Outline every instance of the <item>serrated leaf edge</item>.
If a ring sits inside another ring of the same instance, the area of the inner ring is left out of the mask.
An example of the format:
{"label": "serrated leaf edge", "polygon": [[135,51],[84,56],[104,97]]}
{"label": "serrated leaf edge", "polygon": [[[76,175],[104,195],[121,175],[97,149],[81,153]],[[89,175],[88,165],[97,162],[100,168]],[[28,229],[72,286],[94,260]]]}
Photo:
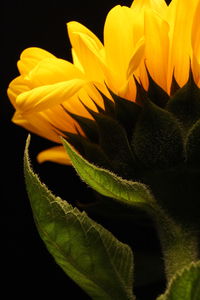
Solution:
{"label": "serrated leaf edge", "polygon": [[[104,186],[104,190],[108,193],[103,195],[110,197],[130,206],[134,206],[138,205],[139,206],[143,205],[145,206],[149,206],[149,208],[154,209],[154,205],[156,205],[156,203],[152,195],[147,186],[139,182],[135,182],[121,178],[121,177],[106,169],[104,169],[93,164],[92,164],[86,160],[79,154],[77,152],[65,139],[61,138],[61,139],[66,150],[69,156],[71,152],[73,156],[73,160],[77,160],[77,158],[85,163],[88,167],[94,169],[92,170],[96,170],[101,173],[111,177],[117,183],[122,183],[124,191],[125,189],[125,184],[127,189],[129,189],[129,186],[133,188],[134,184],[142,190],[140,192],[139,188],[137,191],[138,193],[145,192],[146,194],[146,201],[143,200],[144,197],[140,196],[138,198],[142,199],[142,201],[133,201],[131,204],[131,200],[128,192],[127,194],[128,198],[122,197],[116,197],[116,194],[111,191]],[[74,164],[74,167],[81,178],[84,181],[88,184],[86,180],[85,181],[79,173],[78,169]],[[90,174],[85,170],[85,171],[92,181],[96,182]],[[72,162],[73,165],[73,161]]]}
{"label": "serrated leaf edge", "polygon": [[[32,168],[30,159],[28,154],[28,150],[30,143],[30,141],[31,137],[29,133],[27,140],[25,150],[24,160],[28,170],[31,174],[40,184],[51,198],[56,198],[53,201],[49,200],[50,204],[57,203],[55,204],[59,205],[66,215],[71,214],[75,215],[84,232],[87,234],[93,228],[95,228],[102,243],[108,257],[111,258],[110,261],[117,276],[121,285],[124,289],[126,291],[130,294],[130,291],[122,278],[113,263],[113,260],[108,251],[107,247],[105,246],[105,242],[101,235],[102,228],[110,234],[112,238],[112,239],[111,243],[115,237],[105,228],[104,228],[99,223],[95,224],[95,222],[89,227],[87,231],[83,228],[83,224],[80,221],[80,219],[85,219],[89,216],[84,212],[80,212],[75,206],[75,208],[67,202],[66,202],[59,197],[54,195],[47,187],[44,183],[42,183],[39,177],[36,173],[34,173]],[[83,272],[83,270],[78,270],[76,266],[70,260],[70,263],[76,271],[77,270],[80,274],[84,274],[85,277],[92,282],[98,287],[104,291],[106,295],[110,298],[110,296],[104,288],[100,284],[95,281],[93,277],[89,277],[87,273]],[[37,225],[37,227],[44,235],[48,236],[48,233],[43,229],[42,229],[34,213],[34,219]],[[121,244],[123,246],[123,250],[127,251],[130,247],[116,239],[117,243],[117,245]],[[53,244],[55,247],[60,249],[61,254],[65,257],[63,253],[62,247],[61,247],[51,240],[51,241],[47,242]],[[135,299],[134,294],[130,300],[134,300]],[[66,212],[66,208],[67,206],[70,210]],[[130,271],[132,274],[133,270],[133,265]],[[115,253],[116,253],[118,249],[116,247]],[[100,226],[100,228],[97,227]]]}
{"label": "serrated leaf edge", "polygon": [[167,289],[165,293],[160,295],[157,299],[158,300],[163,300],[167,299],[168,295],[169,296],[171,289],[171,288],[175,281],[179,279],[184,273],[185,272],[189,271],[196,268],[200,267],[200,261],[196,261],[198,262],[192,262],[187,266],[186,266],[182,269],[176,272],[176,273],[171,279],[168,284]]}

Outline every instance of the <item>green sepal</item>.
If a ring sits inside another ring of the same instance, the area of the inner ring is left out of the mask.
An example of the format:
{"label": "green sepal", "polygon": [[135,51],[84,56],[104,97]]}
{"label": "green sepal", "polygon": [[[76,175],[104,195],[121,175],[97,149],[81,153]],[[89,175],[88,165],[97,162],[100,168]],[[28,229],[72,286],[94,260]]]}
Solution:
{"label": "green sepal", "polygon": [[26,185],[36,225],[41,237],[57,263],[64,271],[71,278],[93,299],[118,300],[132,300],[136,298],[132,295],[133,272],[133,257],[131,249],[127,245],[120,242],[106,229],[92,220],[84,213],[73,207],[60,198],[53,195],[34,173],[30,165],[28,150],[30,139],[28,139],[25,152],[24,161],[24,166]]}
{"label": "green sepal", "polygon": [[118,96],[111,92],[110,92],[112,97],[115,102],[115,117],[125,129],[127,134],[128,138],[131,139],[133,132],[133,130],[139,115],[141,111],[141,107],[134,102],[132,101],[127,100]]}
{"label": "green sepal", "polygon": [[199,168],[200,164],[200,120],[198,120],[192,127],[188,133],[187,139],[186,142],[186,149],[187,163],[195,168]]}
{"label": "green sepal", "polygon": [[126,178],[135,178],[137,175],[137,168],[130,145],[128,141],[127,135],[125,130],[118,121],[106,115],[99,113],[97,113],[87,107],[88,111],[92,116],[95,120],[97,124],[99,132],[99,145],[107,157],[110,163],[113,167],[112,171]]}
{"label": "green sepal", "polygon": [[182,132],[178,122],[176,120],[170,113],[160,108],[156,105],[150,101],[144,101],[143,111],[140,115],[133,134],[132,145],[133,151],[143,167],[149,168],[160,169],[177,165],[184,161],[184,154]]}
{"label": "green sepal", "polygon": [[136,182],[125,180],[106,169],[100,168],[90,163],[74,150],[70,144],[66,140],[62,139],[63,140],[63,144],[69,156],[74,167],[81,178],[85,182],[96,191],[104,196],[109,197],[115,199],[121,203],[129,206],[136,207],[144,208],[146,211],[153,210],[155,205],[155,201],[153,197],[147,187],[143,184]]}
{"label": "green sepal", "polygon": [[200,261],[198,262],[193,262],[182,270],[176,273],[170,282],[165,293],[157,298],[157,300],[199,300],[200,298]]}
{"label": "green sepal", "polygon": [[148,90],[147,93],[150,100],[155,104],[162,108],[164,108],[166,105],[169,99],[169,95],[153,80],[147,68],[146,68],[148,76],[149,84]]}
{"label": "green sepal", "polygon": [[171,85],[170,90],[170,96],[173,96],[180,88],[180,87],[177,82],[175,78],[174,73],[173,73]]}
{"label": "green sepal", "polygon": [[105,110],[106,109],[104,109],[97,103],[92,99],[92,100],[96,107],[98,112],[103,114],[107,114]]}
{"label": "green sepal", "polygon": [[98,142],[98,131],[97,126],[95,121],[85,117],[77,115],[77,114],[72,113],[65,108],[63,106],[63,108],[66,112],[67,113],[77,122],[87,137],[93,142]]}
{"label": "green sepal", "polygon": [[166,107],[166,109],[172,113],[181,123],[183,127],[186,131],[200,118],[200,90],[196,84],[193,77],[191,70],[190,73],[189,78],[187,82],[187,83],[174,94],[170,99]]}
{"label": "green sepal", "polygon": [[115,106],[112,100],[111,100],[106,96],[96,87],[96,88],[100,94],[103,100],[104,106],[104,114],[105,114],[111,117],[114,117]]}
{"label": "green sepal", "polygon": [[140,82],[138,82],[138,81],[135,77],[136,91],[136,102],[138,105],[143,107],[144,103],[150,101],[149,97],[148,96],[147,92],[144,88]]}

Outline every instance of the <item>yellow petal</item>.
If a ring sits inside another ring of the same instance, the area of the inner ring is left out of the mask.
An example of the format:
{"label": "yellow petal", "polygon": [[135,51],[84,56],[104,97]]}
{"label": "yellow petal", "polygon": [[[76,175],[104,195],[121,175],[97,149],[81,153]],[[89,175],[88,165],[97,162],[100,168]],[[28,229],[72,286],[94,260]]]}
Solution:
{"label": "yellow petal", "polygon": [[98,104],[101,108],[104,108],[104,103],[101,95],[98,90],[99,90],[105,95],[112,100],[112,98],[105,85],[97,82],[93,82],[95,83],[89,83],[84,86],[84,88],[79,91],[78,94],[73,97],[72,97],[67,101],[63,103],[63,106],[67,108],[70,112],[86,117],[92,119],[91,115],[88,112],[82,104],[82,103],[89,108],[97,112],[97,110],[96,106],[94,102]]}
{"label": "yellow petal", "polygon": [[159,85],[166,91],[169,91],[167,84],[167,69],[168,63],[169,47],[169,43],[168,34],[169,28],[168,24],[155,13],[150,10],[146,10],[145,15],[145,49],[146,65],[152,77],[156,82]]}
{"label": "yellow petal", "polygon": [[14,123],[23,127],[29,131],[41,136],[47,139],[51,140],[55,142],[60,142],[60,140],[58,134],[50,123],[45,114],[41,113],[37,113],[26,116],[26,118],[18,111],[15,113],[12,120]]}
{"label": "yellow petal", "polygon": [[167,6],[166,2],[163,0],[134,0],[131,6],[132,9],[138,9],[138,10],[146,8],[152,9],[160,13],[163,13],[165,10]]}
{"label": "yellow petal", "polygon": [[91,80],[104,81],[104,76],[102,68],[102,64],[103,56],[102,58],[103,50],[102,52],[103,46],[94,34],[82,25],[76,22],[70,22],[67,24],[68,28],[69,37],[73,48],[73,53],[75,54],[76,62],[80,65],[79,68],[83,69],[86,77]]}
{"label": "yellow petal", "polygon": [[194,15],[194,17],[192,27],[192,68],[194,79],[199,88],[200,86],[200,38],[199,40],[200,34],[200,1],[198,1]]}
{"label": "yellow petal", "polygon": [[197,87],[200,87],[200,63],[198,61],[197,57],[194,55],[193,54],[192,61],[192,65],[191,63],[193,75],[195,83],[199,86]]}
{"label": "yellow petal", "polygon": [[83,74],[71,63],[67,61],[62,59],[52,58],[46,58],[39,62],[33,70],[29,73],[27,78],[28,78],[33,88],[45,85],[48,85],[77,78],[83,78]]}
{"label": "yellow petal", "polygon": [[29,83],[30,82],[26,79],[27,78],[23,76],[19,76],[12,80],[8,87],[7,92],[9,98],[13,106],[16,108],[16,99],[18,95],[25,92],[30,90]]}
{"label": "yellow petal", "polygon": [[78,22],[72,21],[67,23],[67,27],[70,40],[71,43],[73,48],[76,48],[76,40],[74,40],[73,35],[75,33],[80,33],[84,34],[92,39],[96,45],[97,48],[100,49],[104,46],[102,45],[101,41],[96,37],[96,35],[92,33],[89,29],[80,23]]}
{"label": "yellow petal", "polygon": [[144,60],[140,65],[139,67],[134,73],[135,78],[138,80],[147,92],[149,85],[148,76],[147,72],[146,63]]}
{"label": "yellow petal", "polygon": [[[44,118],[48,121],[49,124],[52,124],[55,130],[59,135],[63,135],[62,132],[65,131],[71,132],[73,133],[77,133],[76,126],[77,127],[79,127],[70,115],[64,110],[63,106],[69,110],[70,110],[69,107],[68,102],[72,101],[70,100],[63,103],[61,107],[61,105],[54,106],[53,108],[45,110],[46,111],[42,113]],[[79,99],[74,97],[74,102],[80,102]],[[82,130],[79,131],[82,132]]]}
{"label": "yellow petal", "polygon": [[[83,89],[82,89],[78,92],[77,97],[75,96],[71,98],[67,101],[63,103],[64,107],[65,107],[73,113],[89,118],[93,118],[91,116],[81,103],[81,100],[84,104],[84,105],[91,109],[95,111],[97,111],[97,109],[94,103],[95,102],[96,103],[103,108],[104,107],[103,102],[103,100],[101,96],[95,87],[92,83],[89,83],[85,85]],[[96,86],[103,92],[105,92],[105,85],[103,90],[101,87],[103,86],[101,84],[95,83]]]}
{"label": "yellow petal", "polygon": [[49,149],[43,151],[38,154],[37,159],[39,163],[42,163],[46,161],[50,161],[61,164],[65,164],[70,165],[71,163],[70,159],[67,154],[63,147],[64,146],[56,146]]}
{"label": "yellow petal", "polygon": [[199,63],[200,63],[200,1],[198,1],[198,5],[197,5],[192,26],[192,47],[194,55]]}
{"label": "yellow petal", "polygon": [[70,98],[66,101],[62,103],[62,106],[58,105],[44,111],[43,113],[50,124],[53,124],[60,132],[64,131],[68,131],[73,133],[77,133],[77,126],[82,134],[82,131],[79,126],[69,115],[64,108],[71,112],[84,117],[92,119],[92,116],[88,112],[81,102],[81,101],[89,108],[97,112],[97,109],[94,102],[98,104],[100,107],[104,108],[103,100],[101,95],[96,88],[96,87],[108,97],[112,98],[111,97],[108,91],[104,85],[97,83],[93,84],[88,82],[77,94]]}
{"label": "yellow petal", "polygon": [[16,111],[13,116],[12,119],[13,123],[17,124],[18,125],[23,127],[29,131],[34,133],[38,133],[38,129],[37,131],[34,126],[27,121],[29,120],[24,119],[22,115],[21,116],[20,112]]}
{"label": "yellow petal", "polygon": [[73,63],[75,66],[76,67],[84,74],[84,70],[83,66],[82,66],[80,61],[78,57],[74,48],[72,48],[71,51],[72,55]]}
{"label": "yellow petal", "polygon": [[136,95],[136,87],[135,82],[133,77],[131,76],[127,81],[125,85],[118,91],[118,95],[122,97],[123,98],[133,101],[135,101]]}
{"label": "yellow petal", "polygon": [[50,85],[42,86],[35,88],[34,89],[23,93],[18,96],[16,100],[16,104],[19,110],[24,114],[38,112],[52,107],[58,105],[62,103],[75,94],[85,83],[85,81],[80,79],[71,80]]}
{"label": "yellow petal", "polygon": [[24,50],[21,54],[20,59],[17,64],[19,71],[22,74],[26,74],[31,70],[42,60],[46,58],[55,58],[55,56],[47,51],[40,48],[35,47],[31,47]]}
{"label": "yellow petal", "polygon": [[170,24],[170,30],[169,35],[171,43],[170,50],[171,54],[169,64],[169,74],[174,72],[176,80],[180,86],[184,85],[188,78],[190,63],[191,51],[192,53],[191,44],[191,36],[192,24],[194,17],[195,10],[198,2],[197,0],[190,1],[186,0],[173,0],[169,6],[168,13],[168,17]]}
{"label": "yellow petal", "polygon": [[126,81],[127,77],[127,70],[132,56],[134,52],[135,47],[137,40],[135,40],[134,29],[135,15],[133,10],[127,7],[122,7],[118,5],[112,9],[108,14],[106,20],[104,28],[104,40],[106,59],[106,63],[108,67],[112,72],[116,88],[124,85]]}
{"label": "yellow petal", "polygon": [[133,54],[130,60],[128,67],[127,74],[127,78],[128,78],[133,75],[134,72],[138,67],[141,62],[142,59],[144,55],[145,47],[144,38],[141,38],[137,43]]}

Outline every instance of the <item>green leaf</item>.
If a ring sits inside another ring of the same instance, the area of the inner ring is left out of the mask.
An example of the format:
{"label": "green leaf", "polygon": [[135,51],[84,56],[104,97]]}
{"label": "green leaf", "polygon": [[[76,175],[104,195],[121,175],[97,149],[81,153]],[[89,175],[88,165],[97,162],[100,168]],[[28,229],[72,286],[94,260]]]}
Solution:
{"label": "green leaf", "polygon": [[192,263],[181,271],[177,273],[171,281],[165,293],[157,298],[157,300],[199,300],[200,298],[200,261],[199,261],[195,263],[194,262]]}
{"label": "green leaf", "polygon": [[107,157],[99,145],[92,142],[84,136],[68,132],[64,134],[66,134],[68,142],[75,147],[76,150],[77,148],[77,151],[93,164],[97,164],[102,167],[107,166],[110,170],[112,167]]}
{"label": "green leaf", "polygon": [[114,110],[114,105],[113,101],[112,101],[107,97],[96,87],[97,90],[101,96],[103,100],[105,110],[104,111],[105,114],[111,117],[112,117],[116,114],[114,112],[115,108]]}
{"label": "green leaf", "polygon": [[106,169],[100,168],[90,163],[84,159],[81,155],[76,152],[68,142],[63,139],[63,144],[71,160],[73,165],[78,173],[82,179],[84,181],[95,190],[101,194],[108,197],[115,199],[122,203],[132,206],[139,207],[143,207],[147,209],[152,209],[155,204],[154,200],[150,192],[145,185],[138,182],[135,182],[122,179]]}
{"label": "green leaf", "polygon": [[133,269],[133,258],[131,249],[126,245],[120,242],[107,230],[92,220],[84,213],[73,207],[59,197],[55,197],[39,179],[37,175],[32,170],[29,162],[28,149],[30,140],[28,138],[25,153],[24,162],[26,185],[32,208],[35,221],[39,232],[48,249],[58,264],[65,272],[70,277],[93,299],[102,299],[109,300],[113,299],[120,300],[135,299],[132,293]]}

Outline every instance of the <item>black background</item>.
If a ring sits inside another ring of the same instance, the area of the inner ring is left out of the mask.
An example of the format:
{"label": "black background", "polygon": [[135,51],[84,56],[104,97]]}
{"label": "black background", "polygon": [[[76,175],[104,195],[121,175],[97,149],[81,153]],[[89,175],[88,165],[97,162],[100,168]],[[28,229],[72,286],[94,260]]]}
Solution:
{"label": "black background", "polygon": [[[68,1],[64,0],[46,1],[34,1],[14,0],[12,1],[2,1],[3,13],[1,31],[1,42],[3,52],[1,59],[1,80],[3,79],[1,86],[0,114],[1,142],[1,212],[1,232],[2,240],[1,247],[3,251],[1,258],[3,269],[2,274],[4,278],[6,295],[5,299],[18,298],[23,299],[33,297],[76,299],[90,299],[64,273],[56,264],[46,249],[37,232],[32,215],[25,189],[23,174],[23,153],[27,132],[23,129],[10,122],[14,111],[6,95],[8,83],[18,75],[16,64],[22,50],[28,47],[34,46],[44,48],[58,57],[71,60],[70,47],[66,29],[66,22],[74,20],[79,21],[90,29],[102,39],[103,26],[106,15],[111,8],[118,4],[129,6],[133,2],[128,0],[120,1],[84,0]],[[82,195],[88,198],[89,192],[76,175],[72,168],[51,163],[37,164],[35,157],[40,150],[48,148],[52,143],[33,135],[31,145],[31,155],[34,168],[41,178],[54,193],[66,199],[70,196],[77,200]]]}

